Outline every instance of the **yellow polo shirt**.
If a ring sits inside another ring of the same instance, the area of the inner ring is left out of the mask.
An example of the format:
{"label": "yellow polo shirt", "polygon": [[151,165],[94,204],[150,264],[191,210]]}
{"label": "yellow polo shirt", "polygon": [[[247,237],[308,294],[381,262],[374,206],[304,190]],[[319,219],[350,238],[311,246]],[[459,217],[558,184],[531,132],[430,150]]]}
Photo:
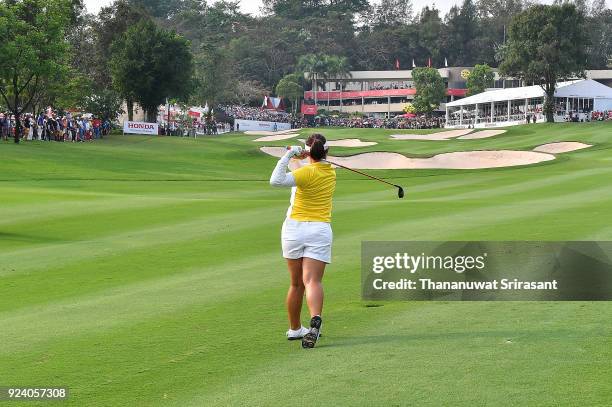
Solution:
{"label": "yellow polo shirt", "polygon": [[294,178],[297,186],[290,218],[298,221],[323,222],[331,223],[332,199],[336,183],[336,174],[334,169],[328,163],[317,162],[300,168],[292,172]]}

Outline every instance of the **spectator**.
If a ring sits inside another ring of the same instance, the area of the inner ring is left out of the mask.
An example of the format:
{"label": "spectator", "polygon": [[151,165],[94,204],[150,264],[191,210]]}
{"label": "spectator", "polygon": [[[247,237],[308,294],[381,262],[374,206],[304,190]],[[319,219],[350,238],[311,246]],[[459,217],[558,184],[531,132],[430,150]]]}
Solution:
{"label": "spectator", "polygon": [[96,117],[94,117],[92,123],[93,130],[95,138],[96,139],[98,139],[102,137],[101,131],[101,127],[102,123],[100,119]]}

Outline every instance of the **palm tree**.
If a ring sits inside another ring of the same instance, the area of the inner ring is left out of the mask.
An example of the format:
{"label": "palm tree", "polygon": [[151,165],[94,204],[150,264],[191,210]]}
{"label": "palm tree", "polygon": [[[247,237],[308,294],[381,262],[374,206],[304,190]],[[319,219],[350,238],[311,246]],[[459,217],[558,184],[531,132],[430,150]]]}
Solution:
{"label": "palm tree", "polygon": [[[352,77],[350,70],[350,66],[346,57],[328,56],[326,59],[327,71],[325,76],[329,78],[340,79],[340,110],[342,111],[343,100],[342,99],[343,84],[343,80]],[[328,111],[329,109],[329,91],[328,93]]]}
{"label": "palm tree", "polygon": [[312,81],[313,87],[312,86],[315,104],[317,106],[317,79],[321,76],[325,76],[326,70],[326,56],[312,54],[308,54],[303,56],[299,58],[298,63],[298,67],[304,72],[308,73],[309,77]]}
{"label": "palm tree", "polygon": [[299,76],[295,74],[289,74],[282,78],[278,83],[276,87],[276,92],[277,96],[282,97],[288,99],[293,103],[294,112],[297,116],[297,111],[298,103],[300,98],[303,94],[303,87],[299,83]]}

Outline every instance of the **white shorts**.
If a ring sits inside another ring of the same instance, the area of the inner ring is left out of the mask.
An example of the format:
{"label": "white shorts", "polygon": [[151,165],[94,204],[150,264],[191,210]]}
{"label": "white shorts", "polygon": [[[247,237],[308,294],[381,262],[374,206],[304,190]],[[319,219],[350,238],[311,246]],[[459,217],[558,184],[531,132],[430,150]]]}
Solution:
{"label": "white shorts", "polygon": [[294,220],[287,217],[283,224],[281,237],[282,243],[283,257],[289,259],[298,259],[303,257],[307,257],[327,263],[331,263],[331,251],[333,236],[330,224],[325,222],[303,222]]}

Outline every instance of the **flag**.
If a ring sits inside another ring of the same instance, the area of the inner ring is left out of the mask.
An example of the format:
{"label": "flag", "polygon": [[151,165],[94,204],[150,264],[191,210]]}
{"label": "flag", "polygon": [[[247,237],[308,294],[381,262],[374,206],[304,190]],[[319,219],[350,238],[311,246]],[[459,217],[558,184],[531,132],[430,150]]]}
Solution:
{"label": "flag", "polygon": [[414,59],[412,59],[412,67],[415,68],[416,68],[416,65]]}
{"label": "flag", "polygon": [[396,58],[395,63],[395,67],[398,71],[400,68],[400,64],[399,59]]}
{"label": "flag", "polygon": [[445,67],[448,67],[448,62],[446,56],[445,59]]}
{"label": "flag", "polygon": [[428,58],[428,67],[432,68],[431,67],[432,65],[431,61],[431,58]]}

